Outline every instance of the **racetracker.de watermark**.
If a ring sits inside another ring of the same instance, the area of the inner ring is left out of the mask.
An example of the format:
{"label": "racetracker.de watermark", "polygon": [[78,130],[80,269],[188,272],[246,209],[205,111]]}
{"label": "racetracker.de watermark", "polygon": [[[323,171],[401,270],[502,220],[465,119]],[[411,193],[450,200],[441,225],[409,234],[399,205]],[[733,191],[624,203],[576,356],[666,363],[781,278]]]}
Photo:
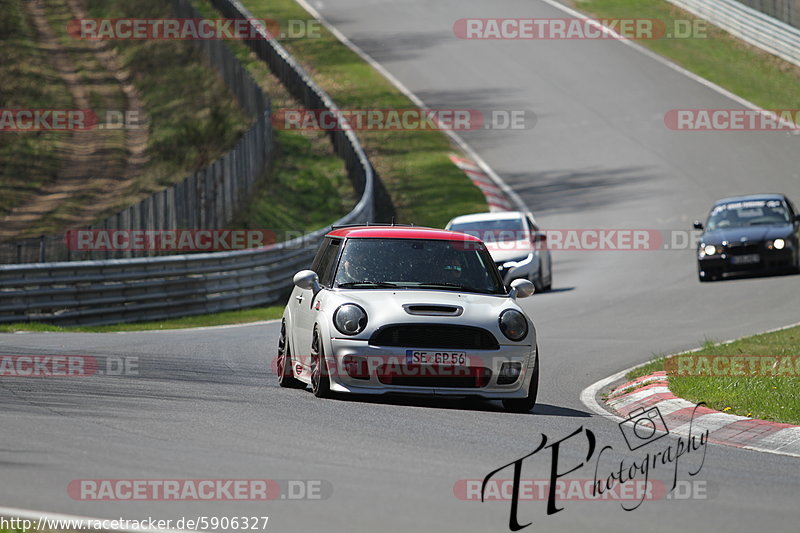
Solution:
{"label": "racetracker.de watermark", "polygon": [[80,355],[0,355],[0,378],[14,377],[27,378],[67,378],[86,377],[100,375],[116,376],[127,375],[139,375],[139,357],[94,356]]}
{"label": "racetracker.de watermark", "polygon": [[[609,490],[599,491],[602,482],[592,479],[558,479],[555,483],[554,495],[560,501],[588,501],[627,502],[669,500],[708,500],[711,496],[707,480],[678,480],[674,489],[661,480],[635,480],[615,485]],[[459,500],[468,501],[510,501],[514,499],[514,479],[490,479],[483,485],[483,480],[473,479],[462,479],[455,483],[453,489],[454,496]],[[520,479],[517,485],[517,501],[546,501],[550,492],[550,479]]]}
{"label": "racetracker.de watermark", "polygon": [[525,130],[534,128],[538,118],[533,112],[524,110],[495,110],[483,111],[475,109],[423,109],[415,108],[401,109],[397,108],[381,109],[298,109],[277,109],[272,116],[273,128],[284,130],[327,131],[340,131],[346,129],[392,131],[443,130],[468,131],[483,129],[496,130]]}
{"label": "racetracker.de watermark", "polygon": [[742,109],[670,109],[664,116],[664,123],[667,128],[677,131],[727,131],[796,132],[800,131],[800,109],[784,109],[764,110]]}
{"label": "racetracker.de watermark", "polygon": [[77,479],[70,482],[67,487],[67,493],[71,499],[81,501],[262,501],[285,500],[322,500],[330,498],[334,492],[332,482],[325,480],[223,479]]}
{"label": "racetracker.de watermark", "polygon": [[67,32],[73,39],[100,40],[213,40],[226,39],[230,40],[287,39],[321,38],[321,24],[318,20],[289,19],[282,24],[275,19],[238,19],[170,18],[152,19],[130,18],[86,18],[70,20],[67,25]]}
{"label": "racetracker.de watermark", "polygon": [[110,110],[100,111],[81,109],[0,109],[0,132],[37,132],[41,131],[70,132],[77,132],[101,129],[109,130],[130,129],[137,129],[145,126],[137,110]]}
{"label": "racetracker.de watermark", "polygon": [[708,21],[696,19],[677,19],[668,21],[647,18],[462,18],[455,21],[453,25],[453,34],[460,39],[491,40],[591,40],[610,39],[647,40],[672,39],[707,38]]}
{"label": "racetracker.de watermark", "polygon": [[190,230],[68,230],[65,235],[65,241],[69,250],[79,252],[114,251],[158,251],[162,252],[223,251],[259,248],[273,245],[277,242],[275,232],[268,230],[224,229]]}
{"label": "racetracker.de watermark", "polygon": [[616,229],[612,228],[558,229],[550,229],[533,232],[525,230],[499,230],[478,228],[463,231],[467,234],[474,236],[482,240],[490,250],[499,251],[530,250],[532,247],[539,250],[564,251],[643,251],[695,249],[702,234],[701,230]]}
{"label": "racetracker.de watermark", "polygon": [[707,355],[687,354],[670,357],[665,362],[665,369],[668,375],[675,376],[740,377],[800,377],[800,355]]}

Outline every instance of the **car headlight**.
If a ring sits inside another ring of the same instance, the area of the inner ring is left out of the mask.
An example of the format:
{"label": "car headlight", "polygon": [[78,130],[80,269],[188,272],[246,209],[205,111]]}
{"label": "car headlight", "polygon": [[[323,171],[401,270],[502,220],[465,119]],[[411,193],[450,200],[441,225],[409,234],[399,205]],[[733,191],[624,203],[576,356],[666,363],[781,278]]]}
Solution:
{"label": "car headlight", "polygon": [[363,331],[367,324],[367,315],[363,308],[355,304],[343,304],[335,310],[333,321],[337,330],[346,335],[355,335]]}
{"label": "car headlight", "polygon": [[519,311],[512,309],[507,309],[500,314],[499,321],[499,326],[503,334],[509,339],[513,341],[520,341],[525,338],[528,332],[528,326],[526,317]]}
{"label": "car headlight", "polygon": [[711,244],[706,245],[701,245],[701,257],[706,256],[712,256],[717,254],[722,253],[722,248]]}
{"label": "car headlight", "polygon": [[525,257],[518,260],[507,261],[502,264],[503,268],[513,268],[523,266],[531,262],[533,258],[534,254],[532,252]]}
{"label": "car headlight", "polygon": [[786,244],[785,240],[780,238],[778,238],[768,244],[768,248],[777,250],[781,250],[785,248]]}

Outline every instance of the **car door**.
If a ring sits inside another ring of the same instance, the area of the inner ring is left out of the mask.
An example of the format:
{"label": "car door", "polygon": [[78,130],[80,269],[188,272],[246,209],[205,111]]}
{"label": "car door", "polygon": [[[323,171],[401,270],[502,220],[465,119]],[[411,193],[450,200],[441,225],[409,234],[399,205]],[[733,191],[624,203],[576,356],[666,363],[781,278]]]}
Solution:
{"label": "car door", "polygon": [[315,308],[315,302],[319,300],[323,291],[329,290],[332,284],[333,272],[337,262],[342,243],[341,239],[326,237],[319,249],[311,268],[318,275],[321,288],[320,293],[316,294],[310,289],[302,289],[295,287],[289,304],[293,307],[293,315],[295,320],[293,341],[296,349],[293,355],[295,361],[308,368],[310,364],[311,347],[313,331],[318,312]]}

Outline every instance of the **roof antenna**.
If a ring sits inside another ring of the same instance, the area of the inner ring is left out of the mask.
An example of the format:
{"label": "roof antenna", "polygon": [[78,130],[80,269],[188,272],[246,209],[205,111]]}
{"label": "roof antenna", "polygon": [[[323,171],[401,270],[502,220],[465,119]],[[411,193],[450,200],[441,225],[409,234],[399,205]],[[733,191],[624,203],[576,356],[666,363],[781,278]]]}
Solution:
{"label": "roof antenna", "polygon": [[394,226],[395,224],[394,216],[392,216],[391,219],[391,226]]}

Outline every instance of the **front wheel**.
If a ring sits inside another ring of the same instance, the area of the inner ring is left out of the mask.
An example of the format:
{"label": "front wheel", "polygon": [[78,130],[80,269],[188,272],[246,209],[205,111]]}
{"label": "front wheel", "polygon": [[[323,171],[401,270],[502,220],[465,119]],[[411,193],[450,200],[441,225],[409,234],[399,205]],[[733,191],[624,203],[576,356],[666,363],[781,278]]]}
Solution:
{"label": "front wheel", "polygon": [[317,398],[328,398],[332,397],[332,393],[330,389],[330,379],[327,366],[322,339],[320,337],[318,329],[315,329],[311,349],[312,354],[311,369],[311,381],[312,391]]}
{"label": "front wheel", "polygon": [[289,388],[306,388],[305,384],[294,377],[292,369],[293,364],[290,347],[287,339],[286,332],[285,321],[282,321],[281,330],[278,346],[277,367],[278,382],[280,387]]}
{"label": "front wheel", "polygon": [[501,400],[506,411],[514,413],[526,413],[531,411],[535,405],[538,393],[539,375],[539,370],[538,347],[537,352],[535,365],[528,390],[528,394],[526,398],[519,398],[507,399]]}

